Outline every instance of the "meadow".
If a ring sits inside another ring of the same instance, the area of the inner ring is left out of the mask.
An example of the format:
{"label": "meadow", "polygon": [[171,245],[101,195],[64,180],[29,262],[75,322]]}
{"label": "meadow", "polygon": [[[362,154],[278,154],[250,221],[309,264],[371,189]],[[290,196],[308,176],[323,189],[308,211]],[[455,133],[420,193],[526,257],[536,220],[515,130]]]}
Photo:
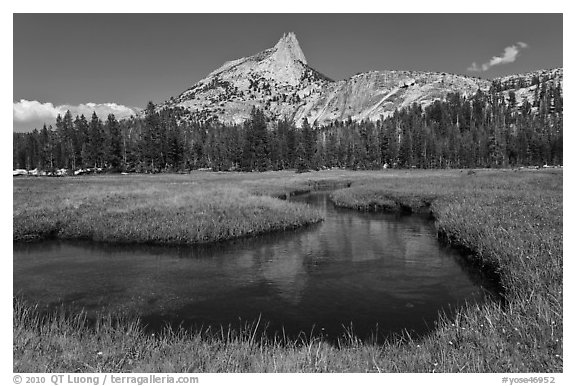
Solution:
{"label": "meadow", "polygon": [[300,183],[288,188],[281,184],[269,186],[265,184],[256,188],[247,181],[240,183],[208,173],[199,173],[188,178],[180,175],[167,176],[98,176],[63,179],[45,178],[16,180],[14,186],[13,227],[13,240],[18,241],[52,238],[65,239],[80,239],[118,243],[141,243],[167,245],[195,244],[220,241],[273,231],[291,229],[323,220],[317,211],[307,206],[274,199],[270,195],[285,196],[296,190],[310,190],[310,186]]}
{"label": "meadow", "polygon": [[562,170],[461,170],[352,172],[334,170],[299,174],[287,171],[259,173],[193,173],[189,175],[123,176],[100,176],[56,179],[26,178],[14,180],[14,241],[35,240],[48,237],[90,239],[111,242],[139,242],[163,244],[189,244],[214,241],[300,226],[322,220],[314,209],[276,199],[299,193],[320,189],[336,189],[331,196],[336,205],[366,211],[401,211],[427,213],[434,219],[440,241],[452,244],[466,251],[471,264],[496,274],[502,287],[504,301],[464,307],[451,320],[440,315],[436,330],[423,338],[413,339],[406,335],[384,342],[363,342],[350,333],[337,344],[329,344],[305,332],[299,340],[267,339],[257,321],[240,329],[166,330],[154,336],[145,332],[140,321],[103,315],[95,322],[62,309],[46,315],[24,299],[14,299],[14,372],[71,372],[75,371],[136,372],[492,372],[563,372],[562,243]]}

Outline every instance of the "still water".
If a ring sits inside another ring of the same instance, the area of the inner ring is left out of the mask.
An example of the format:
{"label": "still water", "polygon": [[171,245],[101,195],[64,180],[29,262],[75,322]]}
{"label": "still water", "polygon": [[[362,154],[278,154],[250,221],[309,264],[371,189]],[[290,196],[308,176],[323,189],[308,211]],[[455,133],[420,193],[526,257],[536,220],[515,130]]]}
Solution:
{"label": "still water", "polygon": [[260,318],[270,336],[277,332],[293,337],[300,332],[321,334],[330,340],[341,336],[350,326],[360,338],[385,336],[407,330],[417,336],[433,329],[440,309],[449,314],[454,308],[465,303],[483,302],[495,287],[476,270],[467,267],[459,252],[439,244],[432,221],[419,216],[362,213],[334,207],[326,191],[296,197],[291,200],[319,207],[325,215],[325,222],[299,230],[283,232],[202,247],[179,247],[123,246],[84,242],[47,241],[42,243],[14,244],[14,293],[39,304],[47,309],[64,304],[68,308],[86,310],[90,316],[98,312],[138,315],[153,330],[166,324],[192,326],[237,326]]}

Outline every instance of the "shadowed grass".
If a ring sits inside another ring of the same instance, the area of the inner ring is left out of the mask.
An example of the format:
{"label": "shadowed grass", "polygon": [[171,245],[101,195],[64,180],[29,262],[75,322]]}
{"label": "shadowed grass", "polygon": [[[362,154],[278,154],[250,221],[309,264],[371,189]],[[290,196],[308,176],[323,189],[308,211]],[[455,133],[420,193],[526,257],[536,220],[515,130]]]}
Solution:
{"label": "shadowed grass", "polygon": [[[555,171],[542,172],[480,171],[471,175],[457,171],[409,171],[359,172],[333,171],[297,176],[281,172],[254,175],[213,173],[204,175],[120,179],[116,178],[55,180],[40,182],[22,180],[15,184],[15,229],[17,210],[28,211],[24,204],[50,211],[50,205],[35,203],[43,197],[51,197],[56,206],[63,197],[69,205],[88,204],[99,195],[126,196],[126,185],[133,192],[142,189],[172,208],[189,203],[193,197],[202,197],[202,208],[222,208],[206,204],[212,196],[234,201],[225,191],[244,194],[252,211],[257,200],[271,198],[249,194],[280,196],[286,193],[310,190],[321,180],[323,184],[352,183],[352,187],[334,192],[332,196],[337,205],[364,210],[398,210],[427,212],[433,215],[441,238],[474,252],[474,259],[480,265],[488,265],[498,273],[505,292],[505,306],[495,302],[465,307],[457,311],[453,318],[440,317],[437,328],[427,336],[419,340],[403,337],[375,344],[359,341],[351,331],[343,335],[340,345],[331,345],[316,338],[304,337],[296,340],[268,339],[257,322],[238,329],[167,330],[157,335],[146,334],[140,321],[103,316],[96,324],[88,323],[84,316],[59,311],[47,316],[20,300],[14,301],[14,372],[65,372],[69,371],[144,372],[431,372],[563,372],[562,266],[562,173]],[[42,217],[39,210],[32,218],[39,223],[52,224],[50,216]],[[138,193],[130,197],[130,211],[137,210]],[[85,199],[85,192],[96,188],[89,201]],[[187,192],[195,189],[207,194],[197,196]],[[241,212],[223,212],[225,217]]]}

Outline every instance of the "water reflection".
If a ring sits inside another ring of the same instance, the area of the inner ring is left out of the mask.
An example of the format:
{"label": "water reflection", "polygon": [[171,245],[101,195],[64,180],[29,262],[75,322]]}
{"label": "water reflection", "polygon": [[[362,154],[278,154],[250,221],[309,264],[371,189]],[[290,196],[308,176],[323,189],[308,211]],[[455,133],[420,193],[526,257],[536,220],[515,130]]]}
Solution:
{"label": "water reflection", "polygon": [[338,336],[352,323],[357,334],[364,337],[369,336],[377,324],[380,334],[399,332],[405,328],[415,333],[424,333],[432,327],[440,309],[446,310],[465,301],[478,302],[485,298],[482,277],[469,275],[458,262],[459,254],[438,244],[432,224],[421,217],[361,213],[333,208],[325,192],[294,198],[322,208],[326,218],[323,223],[304,229],[196,248],[103,245],[98,243],[52,241],[34,244],[14,244],[14,292],[48,307],[61,303],[93,312],[100,311],[138,314],[152,326],[158,326],[167,321],[189,325],[238,325],[238,320],[251,321],[261,316],[271,332],[283,329],[288,334],[321,329],[330,337]]}

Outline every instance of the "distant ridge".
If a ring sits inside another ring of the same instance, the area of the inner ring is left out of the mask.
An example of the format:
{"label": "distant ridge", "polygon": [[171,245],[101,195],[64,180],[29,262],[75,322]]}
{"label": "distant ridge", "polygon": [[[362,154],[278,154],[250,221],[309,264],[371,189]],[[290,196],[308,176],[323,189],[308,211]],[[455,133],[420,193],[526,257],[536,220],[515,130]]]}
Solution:
{"label": "distant ridge", "polygon": [[[189,118],[204,121],[216,119],[222,122],[238,124],[247,119],[253,107],[263,109],[269,120],[290,119],[299,127],[305,118],[312,124],[325,124],[335,120],[344,120],[350,117],[354,120],[374,120],[391,115],[396,109],[410,106],[415,103],[426,106],[437,100],[444,100],[449,93],[459,92],[464,95],[472,95],[479,90],[488,91],[493,81],[485,79],[441,72],[409,71],[372,71],[358,74],[346,80],[334,81],[309,65],[294,32],[288,32],[274,46],[254,55],[233,60],[227,62],[178,96],[161,104],[158,108],[179,106],[189,110]],[[562,82],[563,68],[557,68],[503,77],[494,80],[517,91],[517,101],[520,105],[525,100],[534,101],[532,81],[535,76],[545,81]]]}

